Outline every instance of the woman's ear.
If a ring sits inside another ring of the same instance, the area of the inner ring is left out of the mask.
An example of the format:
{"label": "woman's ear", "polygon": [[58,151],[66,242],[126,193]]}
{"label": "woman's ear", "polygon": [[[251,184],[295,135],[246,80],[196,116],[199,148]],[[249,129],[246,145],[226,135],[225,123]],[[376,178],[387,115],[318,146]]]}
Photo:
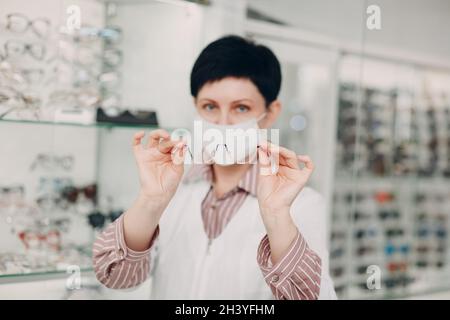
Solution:
{"label": "woman's ear", "polygon": [[276,121],[278,117],[282,107],[281,102],[277,99],[270,103],[270,104],[266,109],[266,115],[261,121],[261,128],[270,128]]}

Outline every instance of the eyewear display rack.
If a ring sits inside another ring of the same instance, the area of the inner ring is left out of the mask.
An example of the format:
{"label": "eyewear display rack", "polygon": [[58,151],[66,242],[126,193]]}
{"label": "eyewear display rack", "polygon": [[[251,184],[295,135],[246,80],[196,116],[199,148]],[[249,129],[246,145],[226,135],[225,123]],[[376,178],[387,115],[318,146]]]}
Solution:
{"label": "eyewear display rack", "polygon": [[[17,177],[23,177],[20,182],[23,188],[19,194],[13,194],[3,180],[0,214],[2,233],[2,249],[0,253],[0,284],[14,283],[52,279],[67,279],[75,273],[92,278],[92,243],[96,236],[104,226],[119,215],[136,194],[134,189],[137,179],[135,175],[131,149],[132,134],[138,130],[154,130],[157,126],[101,123],[87,125],[72,123],[57,123],[49,121],[21,120],[11,120],[1,119],[0,124],[0,131],[12,133],[21,132],[26,136],[18,137],[13,145],[5,144],[1,154],[6,158],[13,158],[20,154],[24,157],[25,166],[18,166]],[[53,177],[55,181],[79,173],[81,169],[81,175],[89,176],[89,180],[95,187],[96,198],[100,201],[95,205],[85,208],[88,188],[81,188],[75,192],[79,200],[70,199],[75,194],[69,193],[59,198],[64,192],[59,193],[57,198],[52,199],[52,205],[40,202],[40,193],[36,191],[36,176],[45,175],[46,179]],[[71,149],[74,162],[70,170],[57,167],[57,162],[39,162],[39,157],[28,157],[21,147],[27,138],[28,131],[34,135],[32,149],[43,150],[53,159],[60,159],[57,155]],[[57,246],[51,246],[48,230],[53,230],[58,233]],[[27,234],[25,238],[20,234],[20,230],[38,230],[40,232]],[[111,172],[120,168],[123,174],[111,178]],[[57,202],[69,200],[66,207],[54,207]],[[62,144],[58,143],[58,137],[68,146],[61,148]],[[14,170],[9,165],[5,170]],[[114,218],[109,213],[118,213]],[[32,165],[37,168],[31,170]]]}
{"label": "eyewear display rack", "polygon": [[[117,149],[123,154],[129,151],[129,130],[143,126],[103,122],[95,123],[96,109],[100,106],[115,117],[123,114],[125,110],[120,109],[121,102],[118,88],[121,84],[122,51],[118,49],[118,44],[122,39],[122,29],[104,23],[108,19],[105,2],[92,2],[83,4],[83,24],[80,28],[72,30],[66,27],[58,10],[42,13],[42,18],[33,19],[34,14],[39,16],[40,7],[36,12],[24,1],[15,1],[7,4],[0,20],[0,135],[5,138],[1,143],[0,164],[2,168],[0,183],[0,284],[31,281],[53,278],[67,278],[71,275],[91,273],[92,269],[92,244],[98,231],[109,222],[117,218],[127,204],[128,198],[118,203],[127,190],[108,190],[106,195],[102,174],[111,174],[102,170],[116,170],[124,159],[118,156]],[[108,155],[104,154],[105,139],[112,136],[124,142],[123,146],[116,145]],[[113,168],[107,166],[116,160]],[[115,185],[121,187],[121,183],[114,181]]]}
{"label": "eyewear display rack", "polygon": [[335,181],[331,223],[330,246],[330,270],[339,297],[351,299],[358,298],[398,298],[450,289],[450,244],[448,236],[450,225],[450,74],[444,70],[435,70],[366,58],[360,66],[363,70],[362,82],[355,77],[348,76],[351,65],[344,56],[341,62],[341,77],[339,85]]}

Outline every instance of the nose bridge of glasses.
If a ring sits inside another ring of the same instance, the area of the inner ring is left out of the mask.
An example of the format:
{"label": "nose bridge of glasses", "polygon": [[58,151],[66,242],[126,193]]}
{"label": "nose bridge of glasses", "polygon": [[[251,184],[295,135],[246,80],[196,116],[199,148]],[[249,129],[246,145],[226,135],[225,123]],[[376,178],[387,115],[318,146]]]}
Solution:
{"label": "nose bridge of glasses", "polygon": [[213,151],[213,155],[215,155],[218,151],[222,150],[228,152],[226,153],[230,153],[229,147],[228,147],[227,143],[218,143],[216,146],[215,150]]}

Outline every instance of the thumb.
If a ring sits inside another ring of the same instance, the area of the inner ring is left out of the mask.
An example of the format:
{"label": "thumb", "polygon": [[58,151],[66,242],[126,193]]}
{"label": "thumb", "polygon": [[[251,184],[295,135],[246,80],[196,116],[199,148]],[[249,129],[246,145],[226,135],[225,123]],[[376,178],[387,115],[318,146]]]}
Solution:
{"label": "thumb", "polygon": [[258,151],[258,161],[260,165],[259,168],[259,174],[263,176],[271,175],[272,174],[271,165],[271,161],[266,151],[259,148]]}
{"label": "thumb", "polygon": [[186,144],[182,141],[181,141],[176,144],[171,153],[171,158],[172,162],[175,167],[184,167],[184,160],[187,152],[187,148]]}

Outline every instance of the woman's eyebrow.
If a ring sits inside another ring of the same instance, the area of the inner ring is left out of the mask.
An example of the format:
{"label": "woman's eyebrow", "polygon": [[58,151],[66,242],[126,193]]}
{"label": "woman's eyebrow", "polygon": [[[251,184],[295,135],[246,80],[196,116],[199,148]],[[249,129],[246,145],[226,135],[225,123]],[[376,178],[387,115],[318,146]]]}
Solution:
{"label": "woman's eyebrow", "polygon": [[249,101],[247,102],[252,102],[253,104],[253,100],[252,99],[244,98],[245,99],[240,99],[233,101],[233,103],[240,102]]}
{"label": "woman's eyebrow", "polygon": [[[253,103],[253,100],[248,98],[244,98],[242,99],[238,99],[231,102],[233,103],[242,102],[246,102],[245,101]],[[209,102],[218,103],[215,100],[208,98],[202,98],[197,101],[202,102]]]}
{"label": "woman's eyebrow", "polygon": [[203,99],[199,99],[199,102],[207,101],[215,103],[217,102],[212,99],[206,98],[201,98]]}

